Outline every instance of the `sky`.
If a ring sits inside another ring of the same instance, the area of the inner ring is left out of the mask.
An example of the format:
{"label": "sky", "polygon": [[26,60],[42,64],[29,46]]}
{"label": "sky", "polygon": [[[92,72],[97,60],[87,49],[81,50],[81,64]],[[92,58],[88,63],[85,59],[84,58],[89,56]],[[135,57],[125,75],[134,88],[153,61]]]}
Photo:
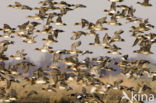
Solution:
{"label": "sky", "polygon": [[[60,33],[57,40],[60,42],[50,45],[52,46],[54,50],[69,49],[70,49],[71,45],[74,41],[69,38],[73,35],[72,32],[81,30],[84,31],[89,31],[85,29],[83,29],[79,26],[75,26],[74,24],[75,22],[79,22],[83,18],[95,23],[97,19],[98,19],[105,16],[110,17],[104,11],[104,9],[109,9],[111,3],[107,0],[63,0],[68,2],[69,3],[76,4],[82,4],[87,6],[87,8],[79,8],[68,12],[67,15],[63,16],[63,21],[68,25],[64,27],[57,26],[53,26],[55,27],[53,28],[62,29],[66,32]],[[122,48],[121,53],[124,54],[122,55],[127,54],[132,58],[146,59],[151,61],[151,62],[155,64],[156,62],[156,44],[154,44],[153,43],[151,51],[155,53],[151,55],[147,55],[135,54],[134,55],[133,50],[138,50],[139,48],[138,46],[132,47],[133,41],[134,43],[135,38],[131,36],[131,33],[127,32],[130,30],[130,26],[134,25],[135,26],[137,24],[131,23],[127,24],[125,20],[118,20],[124,25],[120,26],[114,26],[104,25],[104,27],[110,28],[108,29],[110,30],[97,32],[100,36],[101,41],[103,37],[107,32],[111,37],[115,31],[119,29],[125,30],[122,36],[125,40],[125,42],[116,43],[116,45]],[[28,15],[33,15],[38,12],[36,10],[32,11],[15,9],[7,7],[10,4],[15,4],[13,3],[17,0],[0,0],[0,27],[3,27],[3,24],[8,24],[12,27],[17,27],[15,26],[20,25],[29,20],[32,21],[32,20],[27,18]],[[14,45],[10,45],[6,54],[8,56],[12,55],[10,54],[15,54],[16,51],[21,49],[25,49],[25,52],[29,54],[25,57],[27,57],[37,64],[41,63],[46,54],[46,58],[50,60],[51,56],[51,54],[47,54],[34,50],[36,47],[40,48],[44,42],[40,39],[48,37],[45,35],[41,35],[37,33],[34,34],[39,36],[36,38],[37,42],[36,44],[29,44],[23,43],[21,39],[17,37],[10,40],[16,41]],[[121,3],[117,3],[117,5],[124,4],[129,6],[133,5],[136,9],[135,16],[140,17],[146,19],[148,18],[150,23],[155,26],[156,26],[156,13],[155,15],[156,7],[156,0],[150,0],[150,3],[154,5],[151,7],[143,7],[135,3],[138,1],[144,1],[142,0],[123,0],[125,1]],[[78,49],[85,50],[89,50],[94,52],[92,55],[80,56],[80,59],[84,59],[85,57],[89,57],[108,56],[117,57],[115,56],[117,55],[112,55],[105,53],[108,51],[102,47],[92,46],[88,45],[89,43],[94,42],[94,36],[82,36],[79,40],[75,40],[77,41],[81,40],[82,44],[81,45]],[[17,1],[21,3],[29,6],[34,8],[35,7],[40,7],[40,5],[38,5],[39,0],[19,0]],[[156,27],[148,32],[146,33],[156,33]],[[43,24],[45,24],[45,21],[37,21]],[[43,25],[41,25],[36,29],[41,29]],[[53,0],[56,1],[62,1],[60,0]],[[1,37],[0,40],[4,40]],[[1,35],[3,33],[1,32],[0,32]]]}

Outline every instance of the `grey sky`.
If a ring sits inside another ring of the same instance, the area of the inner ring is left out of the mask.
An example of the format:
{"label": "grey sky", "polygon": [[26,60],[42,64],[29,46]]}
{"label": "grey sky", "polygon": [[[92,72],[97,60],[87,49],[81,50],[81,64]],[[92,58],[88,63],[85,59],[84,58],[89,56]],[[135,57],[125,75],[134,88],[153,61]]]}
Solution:
{"label": "grey sky", "polygon": [[[60,34],[58,38],[59,43],[54,44],[50,45],[55,49],[70,49],[70,47],[71,43],[76,42],[69,39],[73,34],[72,35],[72,31],[76,31],[81,30],[88,31],[85,29],[83,29],[79,26],[74,26],[74,22],[78,22],[83,18],[87,19],[87,20],[95,23],[97,19],[101,17],[106,16],[108,17],[106,13],[103,12],[104,9],[108,9],[109,8],[111,3],[106,0],[63,0],[69,2],[67,3],[79,4],[83,4],[87,6],[87,8],[79,8],[73,11],[68,12],[67,15],[63,16],[63,21],[68,25],[65,27],[59,27],[53,26],[56,28],[60,28],[64,30],[66,32]],[[100,34],[101,40],[105,33],[108,33],[111,37],[116,30],[121,29],[125,30],[125,31],[122,36],[125,40],[125,42],[115,43],[119,46],[121,46],[122,50],[122,54],[129,54],[130,57],[137,57],[151,60],[154,64],[156,60],[156,44],[152,45],[152,50],[155,54],[151,55],[142,55],[134,54],[133,51],[134,50],[138,49],[138,46],[131,48],[132,44],[135,39],[136,38],[129,36],[132,34],[128,32],[130,26],[133,25],[137,25],[132,23],[126,24],[125,22],[127,21],[123,20],[118,20],[124,25],[122,26],[117,26],[113,27],[106,24],[103,26],[109,28],[109,30],[107,31],[98,32],[96,33]],[[10,4],[14,4],[15,0],[0,0],[0,27],[3,27],[3,24],[6,23],[13,27],[15,27],[18,25],[22,24],[27,21],[32,19],[25,18],[29,15],[35,15],[33,14],[38,12],[34,11],[20,10],[6,7]],[[38,62],[44,54],[34,50],[34,48],[38,47],[40,48],[44,42],[40,40],[43,37],[47,37],[46,35],[42,36],[41,37],[39,33],[39,37],[37,39],[38,43],[34,44],[26,44],[22,42],[22,40],[17,37],[11,40],[16,40],[16,42],[14,46],[10,45],[8,50],[7,55],[14,54],[15,54],[16,50],[20,49],[24,49],[28,53],[28,57],[30,57],[35,63],[39,63]],[[156,9],[156,0],[150,0],[150,2],[154,5],[151,7],[143,7],[135,3],[140,0],[124,0],[124,2],[122,3],[116,3],[119,4],[125,4],[129,6],[132,5],[136,8],[136,11],[135,16],[140,17],[145,19],[148,18],[150,23],[156,26],[156,13],[155,15]],[[79,40],[82,40],[82,45],[78,48],[84,50],[90,49],[88,50],[94,51],[94,54],[91,55],[81,56],[81,58],[85,58],[87,56],[92,56],[96,57],[106,55],[111,56],[113,55],[108,55],[106,49],[103,49],[103,47],[90,46],[88,45],[89,43],[94,41],[94,36],[85,36],[87,37],[82,36]],[[32,7],[40,6],[37,4],[40,0],[18,0],[20,3],[28,5]],[[156,33],[156,28],[148,32],[152,32]],[[46,22],[44,21],[39,21],[39,22],[44,24]],[[62,1],[60,0],[54,0],[57,1]],[[3,39],[1,38],[0,38],[1,41]],[[42,26],[41,24],[40,29]],[[0,34],[2,33],[1,31]]]}

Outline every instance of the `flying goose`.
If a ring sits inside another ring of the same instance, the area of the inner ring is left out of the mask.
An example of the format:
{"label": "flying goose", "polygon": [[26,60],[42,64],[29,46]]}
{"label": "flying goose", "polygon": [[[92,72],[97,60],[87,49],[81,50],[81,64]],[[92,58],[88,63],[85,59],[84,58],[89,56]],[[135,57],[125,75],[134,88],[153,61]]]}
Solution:
{"label": "flying goose", "polygon": [[107,90],[108,90],[106,86],[103,84],[99,84],[101,85],[95,85],[95,86],[91,88],[90,92],[91,94],[96,93],[102,94],[106,94]]}
{"label": "flying goose", "polygon": [[151,29],[146,27],[147,26],[142,25],[138,27],[132,26],[131,27],[133,30],[128,31],[131,32],[135,31],[140,32],[149,31]]}
{"label": "flying goose", "polygon": [[59,29],[54,29],[52,26],[48,25],[44,25],[42,30],[36,30],[36,32],[43,34],[47,34],[52,36],[56,38],[57,38],[59,33],[64,32],[63,30]]}
{"label": "flying goose", "polygon": [[138,27],[132,26],[130,27],[134,30],[130,30],[130,32],[135,32],[133,31],[140,32],[149,31],[151,29],[149,28],[154,28],[154,26],[150,24],[148,24],[148,19],[143,20],[141,19],[139,23],[139,26]]}
{"label": "flying goose", "polygon": [[128,9],[128,13],[126,19],[127,20],[134,18],[134,14],[136,10],[136,8],[135,10],[133,6],[130,6]]}
{"label": "flying goose", "polygon": [[143,0],[143,2],[138,2],[136,3],[142,5],[140,6],[149,7],[153,5],[149,3],[149,0]]}
{"label": "flying goose", "polygon": [[79,39],[82,35],[86,36],[86,33],[82,31],[80,31],[74,32],[76,31],[72,32],[75,34],[71,37],[71,40],[75,40]]}
{"label": "flying goose", "polygon": [[57,21],[52,21],[52,23],[58,26],[65,26],[66,24],[62,22],[62,16],[57,16],[59,17],[55,20]]}
{"label": "flying goose", "polygon": [[48,85],[48,87],[46,88],[42,88],[42,90],[49,92],[53,92],[51,91],[56,92],[58,92],[56,90],[52,85]]}
{"label": "flying goose", "polygon": [[12,81],[11,79],[6,79],[6,88],[9,89],[11,87]]}
{"label": "flying goose", "polygon": [[102,63],[106,58],[106,61],[109,57],[106,56],[104,57],[101,56],[100,58],[92,58],[91,61],[99,63]]}
{"label": "flying goose", "polygon": [[34,22],[29,22],[28,20],[28,24],[25,29],[25,30],[30,33],[34,33],[33,32],[36,26],[40,25],[42,23]]}
{"label": "flying goose", "polygon": [[20,9],[25,10],[32,10],[34,9],[26,5],[22,5],[22,8]]}
{"label": "flying goose", "polygon": [[58,3],[50,0],[45,0],[47,1],[41,1],[38,3],[43,5],[43,8],[45,6],[49,6],[47,8],[50,10],[56,10],[60,8],[55,6],[56,3]]}
{"label": "flying goose", "polygon": [[48,71],[43,71],[49,73],[53,80],[52,86],[55,88],[56,88],[59,81],[59,75],[61,74],[61,70],[60,72],[59,67],[55,68],[54,67],[52,71],[46,70]]}
{"label": "flying goose", "polygon": [[17,8],[17,9],[21,9],[22,5],[20,2],[15,2],[15,5],[8,5],[8,7]]}
{"label": "flying goose", "polygon": [[16,30],[16,28],[11,28],[8,24],[4,24],[3,27],[4,28],[0,28],[0,32],[2,29],[5,33],[6,32],[14,33],[14,30]]}
{"label": "flying goose", "polygon": [[33,63],[25,61],[23,61],[19,63],[16,65],[22,67],[22,68],[24,71],[24,73],[27,73],[29,70],[30,66],[35,66]]}
{"label": "flying goose", "polygon": [[101,44],[101,45],[107,48],[110,47],[110,40],[111,38],[108,34],[107,32],[103,38],[103,40]]}
{"label": "flying goose", "polygon": [[6,70],[5,65],[6,67],[6,65],[4,61],[1,61],[0,64],[0,68],[1,72],[0,73],[0,77],[4,78],[2,76],[2,74],[4,74]]}
{"label": "flying goose", "polygon": [[142,45],[140,45],[143,41],[147,41],[148,44],[148,41],[152,43],[155,43],[156,42],[155,35],[156,34],[148,33],[150,34],[140,35],[136,36],[136,40],[134,41],[133,46],[134,46],[139,43],[140,47]]}
{"label": "flying goose", "polygon": [[89,45],[100,45],[99,34],[96,34],[95,36],[94,43],[89,43]]}
{"label": "flying goose", "polygon": [[51,26],[49,25],[44,25],[42,29],[43,30],[36,30],[36,32],[43,34],[53,34],[55,29]]}
{"label": "flying goose", "polygon": [[47,17],[43,16],[39,15],[41,14],[35,14],[34,16],[30,16],[30,15],[26,17],[29,18],[30,18],[34,20],[43,20]]}
{"label": "flying goose", "polygon": [[38,69],[34,71],[32,77],[35,78],[40,79],[38,78],[43,78],[45,76],[45,72],[43,71],[41,67],[38,68]]}
{"label": "flying goose", "polygon": [[90,74],[94,76],[96,77],[94,78],[99,78],[101,74],[98,72],[102,69],[100,68],[103,68],[103,64],[98,64],[100,65],[93,65],[90,69]]}
{"label": "flying goose", "polygon": [[128,22],[125,23],[134,23],[139,24],[142,20],[142,18],[140,18],[133,16],[135,17],[129,17],[127,16],[125,17]]}
{"label": "flying goose", "polygon": [[25,39],[27,40],[23,40],[23,42],[30,44],[36,43],[36,41],[34,40],[37,36],[38,35],[32,37],[30,38]]}
{"label": "flying goose", "polygon": [[126,5],[117,5],[116,7],[121,9],[124,10],[130,8]]}
{"label": "flying goose", "polygon": [[119,23],[118,22],[116,16],[117,15],[112,15],[110,19],[111,20],[106,22],[108,23],[106,24],[114,26],[119,26],[123,24]]}
{"label": "flying goose", "polygon": [[38,10],[38,14],[43,17],[47,16],[49,14],[45,13],[49,10],[48,9],[47,7],[42,7],[38,8],[36,7],[33,9]]}
{"label": "flying goose", "polygon": [[76,64],[78,61],[77,55],[72,55],[74,56],[66,57],[65,60],[60,59],[59,61],[67,65],[67,66],[71,66],[76,65]]}
{"label": "flying goose", "polygon": [[16,55],[15,56],[11,55],[10,57],[16,60],[22,60],[27,59],[24,57],[28,54],[24,53],[24,49],[21,50],[17,50],[16,53]]}
{"label": "flying goose", "polygon": [[76,5],[72,5],[76,8],[85,8],[88,7],[82,4],[74,4]]}
{"label": "flying goose", "polygon": [[52,62],[50,66],[47,66],[47,68],[57,68],[58,64],[58,60],[60,59],[61,54],[57,53],[53,53],[53,55]]}
{"label": "flying goose", "polygon": [[57,10],[61,8],[56,6],[57,2],[54,2],[50,0],[47,0],[48,4],[49,11],[50,10]]}
{"label": "flying goose", "polygon": [[11,38],[15,37],[10,34],[15,33],[15,28],[11,28],[8,24],[4,24],[3,28],[0,28],[0,32],[2,30],[3,31],[3,35],[0,35],[0,37],[5,38]]}
{"label": "flying goose", "polygon": [[151,49],[152,44],[156,41],[152,42],[149,40],[143,40],[140,44],[140,49],[136,51],[134,51],[135,53],[148,54],[152,54],[154,53],[150,51]]}
{"label": "flying goose", "polygon": [[16,101],[14,100],[18,99],[18,95],[15,89],[11,89],[8,94],[9,100],[12,101]]}
{"label": "flying goose", "polygon": [[64,1],[60,1],[62,2],[54,2],[54,6],[55,5],[66,7],[70,7],[75,5],[71,4],[70,4]]}
{"label": "flying goose", "polygon": [[139,50],[135,50],[133,51],[134,53],[147,54],[152,54],[154,53],[150,51],[152,43],[153,42],[148,41],[150,40],[146,41],[148,40],[143,40],[140,44],[140,49]]}
{"label": "flying goose", "polygon": [[116,2],[112,2],[109,10],[104,10],[104,12],[108,12],[109,15],[115,14],[117,12],[116,9]]}
{"label": "flying goose", "polygon": [[125,31],[121,30],[117,30],[119,31],[115,31],[113,36],[111,37],[110,42],[110,43],[114,42],[118,42],[117,41],[119,42],[122,41],[126,41],[122,38],[121,37],[120,35]]}
{"label": "flying goose", "polygon": [[121,12],[117,12],[116,17],[117,18],[126,18],[128,11],[129,7],[128,7],[125,5],[117,5],[117,7],[122,9],[122,11]]}
{"label": "flying goose", "polygon": [[42,1],[41,1],[38,3],[43,5],[41,6],[46,6],[50,3],[54,4],[54,1],[46,0]]}
{"label": "flying goose", "polygon": [[5,38],[13,38],[15,37],[11,35],[11,32],[6,32],[5,30],[1,36],[0,34],[0,37]]}
{"label": "flying goose", "polygon": [[3,97],[5,96],[6,92],[5,87],[0,87],[0,96]]}
{"label": "flying goose", "polygon": [[12,41],[7,40],[3,40],[1,41],[0,42],[0,61],[8,60],[9,58],[5,55],[4,54],[5,51],[7,51],[8,45],[13,44],[15,43]]}
{"label": "flying goose", "polygon": [[106,52],[109,54],[117,55],[121,55],[121,54],[118,50],[122,49],[121,48],[116,46],[114,43],[113,45],[108,48],[109,49],[111,49],[111,51]]}
{"label": "flying goose", "polygon": [[20,9],[25,10],[32,10],[32,8],[26,5],[23,5],[19,2],[15,2],[15,5],[8,5],[8,7]]}
{"label": "flying goose", "polygon": [[136,37],[137,37],[139,33],[145,33],[141,31],[133,31],[131,36]]}
{"label": "flying goose", "polygon": [[32,90],[27,94],[26,98],[29,98],[33,95],[37,95],[39,93],[37,91],[33,90]]}
{"label": "flying goose", "polygon": [[152,81],[156,81],[156,76],[153,76],[152,79]]}
{"label": "flying goose", "polygon": [[71,49],[69,50],[68,51],[69,54],[73,54],[82,53],[82,51],[78,50],[77,47],[79,47],[81,45],[81,41],[77,41],[79,42],[75,42],[71,45]]}
{"label": "flying goose", "polygon": [[136,38],[132,46],[134,46],[141,42],[142,42],[142,40],[146,39],[146,37],[142,35],[138,35],[137,37],[136,35]]}
{"label": "flying goose", "polygon": [[10,63],[8,69],[9,70],[11,74],[15,75],[19,75],[20,73],[16,70],[18,69],[17,65],[14,65]]}
{"label": "flying goose", "polygon": [[44,53],[53,53],[53,51],[48,49],[52,49],[52,48],[51,46],[50,48],[48,43],[44,43],[42,48],[36,48],[34,49]]}
{"label": "flying goose", "polygon": [[93,54],[93,52],[88,50],[84,51],[82,51],[82,55],[89,54]]}
{"label": "flying goose", "polygon": [[64,90],[66,89],[66,91],[73,90],[72,87],[69,86],[65,81],[61,81],[59,87],[57,88]]}
{"label": "flying goose", "polygon": [[148,19],[144,19],[146,20],[141,20],[139,23],[139,27],[142,28],[149,29],[150,28],[154,28],[154,25],[150,24],[149,25]]}
{"label": "flying goose", "polygon": [[83,27],[81,28],[88,27],[90,23],[88,23],[90,22],[85,19],[81,19],[81,22],[80,23],[76,22],[75,25],[79,25]]}
{"label": "flying goose", "polygon": [[32,44],[37,42],[34,40],[37,36],[38,35],[34,36],[31,34],[28,35],[24,37],[26,38],[22,41],[25,43]]}
{"label": "flying goose", "polygon": [[[3,40],[1,41],[0,42],[0,46],[3,47],[7,46],[11,44],[14,44],[14,41],[7,40]],[[6,48],[5,50],[7,50]]]}
{"label": "flying goose", "polygon": [[49,83],[48,79],[49,80],[47,77],[43,76],[42,78],[40,77],[41,78],[36,78],[35,82],[34,80],[35,84],[45,84]]}
{"label": "flying goose", "polygon": [[111,67],[105,66],[103,70],[110,71],[112,72],[117,70]]}
{"label": "flying goose", "polygon": [[48,38],[47,39],[43,38],[42,40],[48,42],[46,43],[50,43],[50,44],[58,42],[59,41],[55,40],[53,35],[48,35]]}
{"label": "flying goose", "polygon": [[46,21],[46,25],[50,25],[52,21],[52,20],[55,16],[59,16],[58,15],[55,11],[54,13],[49,13]]}
{"label": "flying goose", "polygon": [[73,9],[66,7],[61,7],[60,10],[60,15],[62,16],[67,14],[67,12],[73,10]]}
{"label": "flying goose", "polygon": [[26,30],[27,27],[29,23],[29,21],[26,22],[22,24],[17,26],[18,30],[15,32],[18,36],[25,35],[27,33]]}
{"label": "flying goose", "polygon": [[149,34],[145,34],[145,37],[150,40],[153,41],[154,41],[154,40],[156,36],[156,34],[154,33],[147,33]]}
{"label": "flying goose", "polygon": [[124,82],[123,81],[122,79],[120,80],[118,80],[114,81],[113,89],[120,89],[120,84]]}
{"label": "flying goose", "polygon": [[90,30],[90,32],[86,33],[87,35],[91,36],[95,36],[96,34],[95,30]]}
{"label": "flying goose", "polygon": [[88,29],[96,31],[108,30],[108,28],[103,27],[102,23],[100,22],[96,22],[96,24],[90,23]]}
{"label": "flying goose", "polygon": [[107,17],[106,17],[102,17],[96,20],[96,25],[101,25],[108,22],[106,21]]}
{"label": "flying goose", "polygon": [[20,38],[27,39],[23,36],[32,35],[36,26],[40,25],[40,23],[36,22],[32,22],[28,21],[26,22],[21,25],[19,25],[17,26],[19,30],[15,32]]}
{"label": "flying goose", "polygon": [[64,32],[64,30],[59,29],[55,29],[53,33],[52,31],[52,34],[50,35],[53,35],[56,39],[58,36],[58,34]]}
{"label": "flying goose", "polygon": [[126,55],[124,55],[121,57],[122,61],[127,61],[129,56],[128,54]]}
{"label": "flying goose", "polygon": [[123,0],[109,0],[107,1],[114,2],[123,2]]}

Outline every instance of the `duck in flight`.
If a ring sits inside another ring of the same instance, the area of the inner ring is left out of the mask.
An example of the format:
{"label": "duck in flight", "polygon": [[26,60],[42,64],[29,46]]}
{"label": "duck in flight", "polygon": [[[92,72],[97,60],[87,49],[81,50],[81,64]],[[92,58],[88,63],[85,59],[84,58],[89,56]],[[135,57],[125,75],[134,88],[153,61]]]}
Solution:
{"label": "duck in flight", "polygon": [[52,49],[52,47],[50,47],[48,42],[47,42],[45,43],[44,43],[42,48],[35,48],[35,50],[45,53],[53,53],[53,51],[49,49]]}
{"label": "duck in flight", "polygon": [[11,55],[10,57],[16,60],[25,60],[26,58],[24,57],[28,54],[26,53],[24,53],[24,49],[20,50],[18,50],[16,51],[16,55],[15,56]]}
{"label": "duck in flight", "polygon": [[19,9],[24,10],[32,10],[32,8],[26,5],[23,5],[19,2],[15,2],[15,4],[13,5],[8,5],[8,7]]}
{"label": "duck in flight", "polygon": [[137,2],[137,4],[141,4],[139,5],[146,7],[151,7],[153,5],[148,2],[151,0],[143,0],[143,2]]}
{"label": "duck in flight", "polygon": [[52,23],[58,26],[66,26],[66,24],[62,22],[62,16],[57,16],[59,17],[55,20],[57,21],[51,21]]}

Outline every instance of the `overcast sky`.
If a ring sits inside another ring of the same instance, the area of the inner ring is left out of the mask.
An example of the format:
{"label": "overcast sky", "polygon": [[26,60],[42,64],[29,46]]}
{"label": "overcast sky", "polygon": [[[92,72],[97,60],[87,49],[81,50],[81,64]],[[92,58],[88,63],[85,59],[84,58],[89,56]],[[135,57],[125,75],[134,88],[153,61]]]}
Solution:
{"label": "overcast sky", "polygon": [[[64,30],[66,32],[60,34],[58,37],[59,42],[51,45],[54,49],[54,50],[61,49],[70,49],[71,43],[76,42],[69,39],[73,35],[72,32],[80,30],[87,31],[86,29],[83,29],[79,26],[74,26],[74,22],[78,22],[83,18],[87,19],[87,20],[95,23],[97,19],[102,18],[100,17],[109,16],[104,12],[104,9],[109,9],[111,3],[106,0],[63,0],[69,2],[67,3],[79,4],[83,4],[87,6],[87,8],[79,8],[74,10],[67,13],[67,15],[63,16],[63,21],[68,25],[65,27],[58,27],[54,26],[54,27],[59,29],[59,28]],[[106,25],[103,26],[109,28],[109,30],[107,31],[97,32],[99,35],[100,33],[101,41],[103,36],[107,33],[111,36],[112,36],[115,31],[119,29],[125,30],[122,36],[125,40],[125,42],[116,43],[116,45],[121,47],[122,48],[121,52],[123,53],[121,54],[129,54],[130,57],[137,57],[151,60],[154,64],[156,62],[156,44],[152,45],[152,49],[151,49],[155,54],[151,55],[142,55],[134,54],[133,51],[139,49],[138,46],[131,48],[133,47],[131,47],[135,39],[134,37],[131,37],[131,33],[128,32],[130,25],[136,25],[132,23],[128,24],[124,23],[127,21],[123,20],[118,20],[124,25],[122,26],[116,26],[114,27]],[[6,23],[10,25],[11,27],[15,27],[22,24],[27,21],[32,19],[25,18],[29,15],[33,15],[38,12],[36,11],[32,11],[22,10],[10,8],[6,7],[10,4],[15,4],[13,3],[17,0],[0,0],[0,27],[3,27],[3,24]],[[38,36],[36,40],[39,42],[35,44],[26,44],[22,42],[22,40],[17,37],[14,39],[10,39],[16,41],[15,45],[10,45],[7,53],[5,53],[9,56],[11,54],[15,54],[16,50],[23,49],[28,53],[28,58],[29,56],[33,62],[38,63],[45,54],[34,50],[34,48],[38,47],[40,48],[44,42],[40,40],[42,39],[40,38],[47,37],[46,35],[42,36],[36,33],[35,35],[39,35]],[[143,7],[135,3],[138,1],[143,1],[141,0],[124,0],[124,2],[116,4],[125,4],[129,6],[133,5],[136,9],[135,16],[140,17],[145,19],[148,18],[150,23],[155,26],[156,26],[156,13],[155,15],[156,7],[156,0],[150,0],[150,2],[154,5],[151,7]],[[82,40],[82,45],[78,48],[84,50],[89,50],[94,52],[94,54],[90,55],[85,55],[87,56],[94,57],[102,56],[106,55],[109,56],[113,56],[108,54],[106,54],[107,50],[102,47],[91,46],[87,45],[92,42],[94,42],[94,36],[85,36],[87,37],[82,36],[79,40]],[[39,0],[18,0],[18,2],[20,2],[31,7],[38,7],[41,5],[38,5]],[[148,32],[151,32],[156,33],[156,28],[150,31]],[[37,21],[44,24],[46,22],[44,21]],[[81,56],[82,60],[85,56]],[[42,25],[38,27],[41,29]],[[1,37],[0,40],[4,40]],[[62,1],[60,0],[54,0],[57,1]],[[0,32],[1,35],[3,33],[1,32]]]}

